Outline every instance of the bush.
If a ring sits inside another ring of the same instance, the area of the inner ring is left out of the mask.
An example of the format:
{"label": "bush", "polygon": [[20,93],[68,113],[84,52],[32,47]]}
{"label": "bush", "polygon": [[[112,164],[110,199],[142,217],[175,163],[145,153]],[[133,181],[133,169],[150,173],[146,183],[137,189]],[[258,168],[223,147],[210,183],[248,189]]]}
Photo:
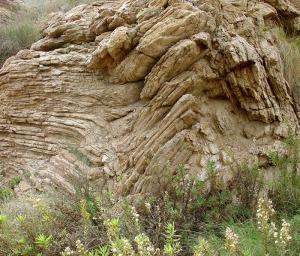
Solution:
{"label": "bush", "polygon": [[0,255],[37,255],[41,253],[44,255],[58,255],[64,248],[66,244],[74,238],[82,239],[82,235],[77,233],[82,231],[80,221],[80,213],[73,199],[69,197],[68,199],[61,197],[57,194],[45,195],[37,197],[33,196],[16,199],[11,199],[11,201],[3,203],[0,208],[0,214],[3,218],[0,230]]}
{"label": "bush", "polygon": [[19,176],[15,176],[11,178],[9,182],[9,186],[12,188],[13,188],[21,182],[22,178]]}
{"label": "bush", "polygon": [[[192,255],[196,256],[205,255],[243,255],[264,256],[266,251],[272,256],[287,255],[299,255],[299,215],[294,215],[288,222],[280,220],[285,216],[280,212],[275,213],[271,203],[260,198],[256,217],[245,219],[241,222],[235,222],[230,211],[222,218],[215,217],[223,213],[224,209],[232,206],[231,197],[215,189],[207,190],[204,183],[196,179],[188,180],[184,174],[184,168],[180,166],[173,182],[168,188],[168,193],[164,193],[163,197],[145,198],[144,202],[138,199],[118,198],[107,192],[94,194],[87,188],[82,189],[77,188],[78,194],[72,195],[59,191],[37,196],[32,195],[20,199],[14,198],[1,204],[0,209],[0,254],[7,255],[72,255],[100,256],[107,255],[129,255],[140,256],[155,255],[159,256]],[[278,238],[278,246],[274,241]],[[201,197],[200,204],[196,201]],[[134,203],[137,207],[132,206],[130,202]],[[186,190],[182,190],[184,184]]]}
{"label": "bush", "polygon": [[3,200],[9,199],[11,195],[11,192],[9,188],[3,185],[1,185],[0,188],[0,201]]}
{"label": "bush", "polygon": [[297,112],[298,118],[300,118],[300,73],[299,69],[300,65],[300,37],[298,33],[293,31],[287,35],[283,30],[279,30],[278,34],[277,32],[278,45],[283,63],[283,70],[285,78],[288,82],[291,88],[291,96],[293,97],[294,101],[295,108]]}
{"label": "bush", "polygon": [[275,152],[270,152],[269,156],[271,161],[273,165],[272,169],[273,175],[273,181],[268,184],[269,196],[273,201],[275,210],[280,212],[282,215],[286,215],[290,217],[296,215],[300,207],[300,176],[297,172],[297,167],[299,163],[300,153],[300,143],[299,139],[290,134],[285,141],[287,146],[287,150],[288,150],[286,155],[280,155]]}
{"label": "bush", "polygon": [[[0,254],[7,255],[72,255],[77,256],[122,255],[145,256],[149,255],[166,256],[185,255],[204,256],[224,255],[237,256],[266,256],[299,255],[300,201],[298,165],[300,157],[300,141],[291,134],[286,140],[286,154],[280,155],[274,151],[270,153],[269,167],[274,177],[272,184],[267,184],[263,177],[264,171],[263,166],[258,164],[251,168],[246,164],[231,166],[233,173],[234,191],[229,191],[218,177],[214,161],[209,161],[207,166],[208,180],[204,182],[197,177],[190,176],[185,172],[184,165],[179,165],[176,171],[159,172],[152,174],[172,173],[172,175],[164,174],[161,194],[146,198],[132,197],[118,197],[102,188],[92,192],[87,182],[82,179],[76,183],[75,194],[67,194],[61,191],[39,195],[32,195],[20,199],[11,197],[10,187],[2,186],[0,190],[0,240]],[[83,153],[73,149],[72,153],[86,162],[86,158]],[[12,186],[20,181],[20,177],[15,176],[8,183]],[[273,201],[260,198],[262,194],[269,197]],[[232,195],[239,199],[233,204]],[[252,206],[245,211],[247,204]],[[249,211],[253,214],[244,214]]]}
{"label": "bush", "polygon": [[15,18],[7,23],[1,24],[0,31],[0,67],[2,66],[6,59],[14,55],[19,51],[30,47],[32,43],[36,42],[41,36],[41,29],[40,25],[47,15],[52,12],[62,11],[66,11],[79,4],[91,2],[87,0],[50,0],[42,1],[36,0],[26,1],[26,5],[22,6],[22,8],[16,11]]}
{"label": "bush", "polygon": [[300,38],[296,33],[292,33],[289,37],[283,30],[279,30],[277,35],[278,45],[281,55],[281,57],[283,61],[283,69],[286,80],[288,81],[292,88],[293,91],[295,88],[300,86],[300,74],[299,70],[300,62]]}
{"label": "bush", "polygon": [[38,24],[32,20],[28,20],[24,19],[24,20],[11,21],[10,23],[6,24],[0,28],[0,65],[9,57],[15,54],[22,49],[29,48],[31,44],[39,39],[40,35],[40,28]]}

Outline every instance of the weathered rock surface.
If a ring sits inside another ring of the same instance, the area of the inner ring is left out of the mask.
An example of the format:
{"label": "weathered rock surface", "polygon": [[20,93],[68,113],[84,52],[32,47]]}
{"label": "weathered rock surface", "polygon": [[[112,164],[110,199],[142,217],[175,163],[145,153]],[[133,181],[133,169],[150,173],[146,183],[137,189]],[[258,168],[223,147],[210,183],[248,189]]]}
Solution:
{"label": "weathered rock surface", "polygon": [[96,181],[105,178],[109,186],[120,193],[152,193],[159,189],[165,173],[176,171],[175,166],[184,162],[187,172],[205,177],[205,167],[208,160],[215,160],[219,172],[226,176],[226,162],[233,156],[240,160],[257,160],[267,154],[272,148],[277,150],[289,129],[296,130],[298,123],[288,83],[283,76],[281,61],[274,34],[275,23],[283,18],[291,24],[297,24],[300,16],[298,1],[268,0],[263,1],[249,0],[164,0],[123,0],[117,1],[98,1],[89,5],[81,5],[64,14],[56,12],[45,24],[42,39],[32,45],[31,50],[23,50],[6,62],[0,72],[0,160],[6,173],[29,171],[33,176],[50,179],[53,183],[71,188],[70,179]]}

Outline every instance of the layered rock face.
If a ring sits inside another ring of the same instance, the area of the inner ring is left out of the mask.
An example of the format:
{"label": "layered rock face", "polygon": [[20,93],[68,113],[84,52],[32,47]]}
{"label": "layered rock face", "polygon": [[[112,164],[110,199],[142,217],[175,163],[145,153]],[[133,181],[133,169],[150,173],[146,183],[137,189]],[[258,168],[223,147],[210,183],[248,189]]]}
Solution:
{"label": "layered rock face", "polygon": [[0,72],[0,158],[5,176],[17,172],[31,172],[33,187],[40,188],[41,184],[35,184],[34,176],[71,189],[72,180],[105,181],[110,188],[122,194],[133,193],[151,194],[156,192],[165,180],[166,174],[173,175],[178,164],[184,164],[186,173],[206,178],[206,166],[209,159],[216,162],[216,171],[225,177],[229,173],[225,164],[233,159],[260,161],[272,150],[280,150],[289,129],[296,131],[298,122],[289,86],[283,75],[281,58],[275,41],[276,27],[283,18],[290,26],[298,23],[300,15],[298,1],[252,0],[133,0],[121,1],[98,1],[89,5],[81,5],[64,14],[60,13],[52,14],[44,24],[43,38],[32,45],[31,50],[23,50],[6,62]]}

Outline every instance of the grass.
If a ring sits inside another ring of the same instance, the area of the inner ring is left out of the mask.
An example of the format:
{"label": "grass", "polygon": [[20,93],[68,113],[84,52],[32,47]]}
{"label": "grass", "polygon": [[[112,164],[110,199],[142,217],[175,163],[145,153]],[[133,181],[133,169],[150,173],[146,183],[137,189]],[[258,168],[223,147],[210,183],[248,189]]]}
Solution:
{"label": "grass", "polygon": [[[78,255],[82,256],[113,255],[196,255],[224,255],[265,256],[267,250],[270,256],[300,255],[300,178],[297,171],[300,155],[300,141],[291,135],[286,139],[287,155],[280,155],[271,151],[269,157],[274,178],[271,183],[266,184],[258,164],[252,167],[245,163],[231,166],[235,184],[235,191],[219,188],[223,185],[216,179],[214,162],[210,161],[207,167],[209,175],[209,186],[196,177],[186,178],[183,165],[178,166],[175,177],[167,177],[168,181],[162,193],[150,198],[143,198],[142,202],[134,202],[135,208],[129,199],[116,197],[110,192],[102,194],[98,192],[89,193],[80,193],[87,188],[84,183],[75,196],[61,191],[56,191],[46,194],[25,196],[21,198],[14,198],[12,188],[21,181],[21,177],[15,176],[8,183],[0,186],[0,255],[46,255]],[[0,27],[0,63],[21,49],[27,48],[40,37],[40,13],[43,18],[50,12],[69,8],[84,1],[31,1],[36,7],[20,11],[16,19]],[[299,88],[300,76],[298,69],[300,65],[300,39],[296,36],[287,36],[282,31],[278,35],[278,41],[282,56],[285,77],[294,91]],[[262,191],[272,200],[276,213],[273,219],[269,218],[265,223],[267,233],[263,232],[257,216],[257,203]],[[291,224],[288,233],[292,238],[283,245],[276,245],[273,227],[276,227],[277,233],[282,231],[283,217]],[[93,162],[81,151],[71,148],[69,151],[90,168],[94,166]],[[233,196],[239,199],[237,203],[233,203]]]}
{"label": "grass", "polygon": [[32,43],[36,41],[40,38],[40,27],[36,22],[32,20],[25,19],[20,21],[11,21],[10,23],[0,27],[0,65],[3,64],[6,59],[14,55],[19,51],[23,49],[29,48]]}
{"label": "grass", "polygon": [[300,65],[300,37],[295,34],[288,36],[283,30],[279,30],[277,36],[278,41],[278,45],[283,63],[284,75],[286,79],[289,83],[293,90],[296,86],[300,87],[300,73],[298,68]]}
{"label": "grass", "polygon": [[225,231],[228,227],[232,229],[234,233],[238,235],[239,239],[238,244],[241,251],[239,255],[258,256],[265,256],[263,249],[260,238],[260,235],[256,225],[253,221],[248,220],[244,222],[224,222],[219,225],[219,229],[223,231],[223,235],[216,235],[215,233],[209,232],[201,234],[202,239],[204,236],[208,245],[210,245],[211,251],[208,255],[228,255],[228,253],[225,249],[224,245],[224,241]]}
{"label": "grass", "polygon": [[79,4],[92,2],[88,0],[48,0],[44,1],[36,0],[27,0],[25,6],[18,10],[16,10],[16,14],[14,15],[14,19],[4,24],[1,24],[0,31],[0,67],[2,66],[6,59],[18,53],[20,50],[29,48],[31,44],[35,42],[41,38],[41,24],[48,14],[52,12],[63,11],[67,11],[73,7]]}
{"label": "grass", "polygon": [[22,181],[22,177],[20,176],[13,176],[9,181],[8,183],[11,189],[12,188],[13,188],[17,185]]}
{"label": "grass", "polygon": [[4,186],[6,185],[1,185],[0,188],[0,203],[1,201],[1,200],[5,200],[7,199],[11,196],[11,192],[9,188],[10,187]]}
{"label": "grass", "polygon": [[92,161],[88,156],[88,155],[82,152],[78,149],[73,147],[68,147],[68,151],[74,155],[79,160],[84,164],[89,167],[95,167],[94,163]]}
{"label": "grass", "polygon": [[[0,210],[0,254],[9,255],[49,255],[98,256],[121,255],[145,256],[149,255],[166,256],[184,255],[205,256],[266,256],[300,255],[300,203],[297,197],[300,185],[297,179],[290,179],[290,174],[294,175],[295,166],[299,163],[300,145],[298,138],[291,136],[286,139],[287,155],[280,155],[270,152],[271,170],[275,173],[272,187],[266,185],[259,174],[257,166],[251,167],[245,164],[236,166],[238,172],[245,174],[244,178],[234,181],[242,183],[235,192],[216,189],[221,185],[215,174],[215,163],[208,161],[209,185],[194,177],[187,179],[183,165],[178,166],[175,177],[169,177],[169,182],[163,193],[154,197],[134,200],[115,196],[108,192],[92,192],[82,184],[82,188],[75,189],[78,193],[74,195],[59,191],[48,194],[36,195],[20,198],[6,197],[7,191],[11,189],[2,186],[3,194]],[[256,186],[259,182],[261,189],[273,200],[273,204],[259,197],[256,189],[251,192],[250,187]],[[243,214],[246,203],[252,205],[250,214]],[[233,194],[244,202],[233,203],[232,198]],[[16,176],[11,182],[16,183],[21,179]],[[245,197],[246,192],[255,194]],[[242,184],[247,184],[243,190]]]}
{"label": "grass", "polygon": [[284,76],[290,86],[291,90],[292,98],[293,98],[296,111],[299,119],[300,113],[300,74],[299,70],[300,62],[300,36],[294,32],[287,34],[282,29],[277,32],[276,36],[277,38],[278,46],[281,56],[283,66],[283,70]]}
{"label": "grass", "polygon": [[[149,198],[118,197],[103,188],[92,192],[82,180],[77,182],[76,194],[68,194],[62,191],[56,191],[46,194],[24,196],[20,198],[14,198],[11,188],[20,182],[21,177],[15,176],[0,188],[0,254],[6,255],[45,256],[58,255],[95,256],[124,255],[145,256],[149,255],[166,256],[205,256],[265,256],[268,252],[268,256],[300,255],[300,209],[299,194],[300,182],[299,175],[295,172],[300,156],[300,140],[290,135],[286,140],[286,155],[280,155],[270,151],[270,171],[275,175],[271,185],[266,183],[257,164],[251,167],[245,163],[232,166],[236,191],[220,190],[221,181],[217,179],[214,162],[209,161],[207,167],[209,178],[207,184],[196,177],[187,178],[183,164],[179,165],[173,177],[167,176],[168,181],[162,193]],[[85,154],[73,149],[72,153],[86,162]],[[272,203],[261,198],[259,190],[274,202]],[[234,204],[233,196],[238,199]],[[248,204],[251,208],[245,209]]]}

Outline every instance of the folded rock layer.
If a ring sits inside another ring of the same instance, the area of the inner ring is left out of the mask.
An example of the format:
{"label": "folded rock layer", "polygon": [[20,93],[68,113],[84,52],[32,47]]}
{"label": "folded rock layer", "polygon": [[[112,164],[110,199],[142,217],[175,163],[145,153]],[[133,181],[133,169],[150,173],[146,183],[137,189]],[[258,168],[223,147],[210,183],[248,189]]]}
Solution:
{"label": "folded rock layer", "polygon": [[230,159],[259,161],[272,150],[281,150],[283,138],[288,135],[288,130],[296,131],[298,123],[290,87],[284,76],[281,58],[276,43],[276,28],[282,18],[290,24],[299,23],[300,11],[298,1],[218,0],[122,0],[117,1],[97,1],[91,4],[78,6],[66,13],[52,13],[43,28],[43,38],[32,45],[31,50],[23,50],[6,61],[0,72],[0,159],[5,175],[28,172],[32,174],[31,187],[38,189],[46,181],[72,190],[72,180],[96,182],[104,181],[112,189],[122,194],[153,194],[159,190],[169,175],[175,174],[177,164],[184,164],[187,173],[206,179],[206,164],[209,160],[216,162],[216,170],[224,178],[229,175],[227,164]]}

